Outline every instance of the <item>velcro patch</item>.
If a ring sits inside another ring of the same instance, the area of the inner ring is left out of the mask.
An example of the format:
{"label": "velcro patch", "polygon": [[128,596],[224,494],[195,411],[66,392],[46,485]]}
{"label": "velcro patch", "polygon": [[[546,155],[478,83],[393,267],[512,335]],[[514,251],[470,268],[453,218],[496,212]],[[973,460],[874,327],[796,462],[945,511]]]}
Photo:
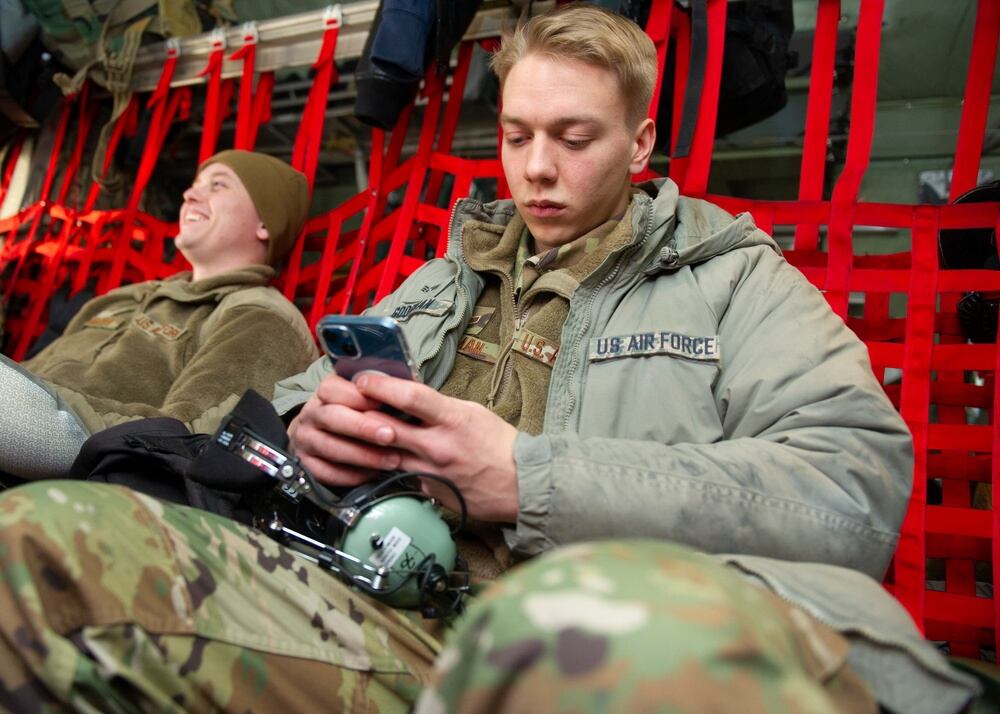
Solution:
{"label": "velcro patch", "polygon": [[494,365],[498,360],[500,349],[499,344],[484,341],[470,335],[464,335],[459,343],[457,351],[471,358],[483,361]]}
{"label": "velcro patch", "polygon": [[522,329],[515,334],[512,350],[551,367],[556,360],[559,350],[559,345],[528,330]]}
{"label": "velcro patch", "polygon": [[447,314],[452,307],[453,302],[434,298],[427,298],[427,299],[402,303],[395,308],[390,316],[398,321],[405,322],[413,315],[418,314],[427,314],[433,316],[441,316]]}
{"label": "velcro patch", "polygon": [[187,330],[174,325],[161,323],[145,315],[139,315],[134,318],[134,323],[138,328],[151,335],[154,335],[169,341],[175,341],[185,334]]}
{"label": "velcro patch", "polygon": [[592,362],[619,358],[655,355],[669,355],[702,362],[720,362],[721,356],[718,335],[712,336],[694,337],[667,331],[646,332],[615,336],[591,338],[589,360]]}
{"label": "velcro patch", "polygon": [[122,314],[135,310],[135,305],[127,305],[116,308],[101,310],[98,314],[88,320],[84,325],[88,327],[111,330],[118,329],[128,318]]}
{"label": "velcro patch", "polygon": [[470,320],[466,330],[466,334],[473,335],[477,335],[485,328],[487,324],[496,312],[496,308],[482,307],[476,307]]}
{"label": "velcro patch", "polygon": [[105,315],[103,312],[90,319],[85,323],[86,327],[110,330],[114,330],[121,326],[124,322],[126,318],[112,315]]}

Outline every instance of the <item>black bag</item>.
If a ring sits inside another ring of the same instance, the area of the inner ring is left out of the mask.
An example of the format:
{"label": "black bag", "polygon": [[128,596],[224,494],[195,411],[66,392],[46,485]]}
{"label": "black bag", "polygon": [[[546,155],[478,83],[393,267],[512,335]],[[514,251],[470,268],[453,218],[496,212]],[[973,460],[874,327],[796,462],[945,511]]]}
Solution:
{"label": "black bag", "polygon": [[[789,50],[794,27],[791,0],[746,0],[728,3],[723,61],[715,135],[721,136],[756,123],[778,112],[787,102],[785,79],[788,70],[796,65],[797,59]],[[702,93],[707,52],[707,0],[691,0],[692,41],[690,67],[677,143],[676,156],[685,156],[689,154]],[[670,146],[672,124],[674,61],[671,44],[663,77],[657,116],[658,143],[664,148]]]}
{"label": "black bag", "polygon": [[[218,445],[212,435],[192,434],[182,422],[171,418],[152,418],[123,423],[92,435],[83,445],[71,468],[70,478],[122,485],[162,500],[207,510],[247,524],[252,520],[251,506],[254,496],[273,489],[275,482],[235,454]],[[272,443],[284,448],[288,443],[284,425],[269,402],[252,390],[248,390],[231,414],[254,425],[255,430]]]}

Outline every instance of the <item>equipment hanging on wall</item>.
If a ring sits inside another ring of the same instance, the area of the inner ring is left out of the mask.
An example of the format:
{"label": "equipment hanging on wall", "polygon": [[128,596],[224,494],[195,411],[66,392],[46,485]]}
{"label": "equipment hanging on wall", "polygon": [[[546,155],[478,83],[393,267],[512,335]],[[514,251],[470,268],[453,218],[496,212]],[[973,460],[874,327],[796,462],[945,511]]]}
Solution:
{"label": "equipment hanging on wall", "polygon": [[[942,229],[939,234],[939,255],[942,268],[965,270],[1000,270],[1000,258],[998,254],[996,232],[994,228]],[[996,343],[1000,313],[1000,294],[981,291],[971,291],[963,294],[957,305],[959,321],[965,338],[974,343]],[[954,203],[1000,202],[1000,179],[976,187],[957,198]]]}

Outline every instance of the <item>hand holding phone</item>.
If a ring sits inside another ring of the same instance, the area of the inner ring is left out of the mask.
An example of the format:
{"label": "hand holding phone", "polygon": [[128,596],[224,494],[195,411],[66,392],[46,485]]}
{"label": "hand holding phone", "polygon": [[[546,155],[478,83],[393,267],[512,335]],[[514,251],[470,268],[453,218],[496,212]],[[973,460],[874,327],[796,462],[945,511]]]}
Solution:
{"label": "hand holding phone", "polygon": [[[327,315],[317,324],[317,333],[321,345],[333,364],[334,369],[339,376],[351,380],[365,372],[374,372],[408,380],[421,381],[400,326],[393,318],[368,316]],[[382,410],[398,418],[413,422],[417,420],[387,405]]]}

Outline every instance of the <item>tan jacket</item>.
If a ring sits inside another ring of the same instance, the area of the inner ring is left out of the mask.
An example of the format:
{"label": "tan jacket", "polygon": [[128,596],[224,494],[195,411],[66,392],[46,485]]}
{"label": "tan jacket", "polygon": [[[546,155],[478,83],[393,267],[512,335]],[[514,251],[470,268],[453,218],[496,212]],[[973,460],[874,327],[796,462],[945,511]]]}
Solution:
{"label": "tan jacket", "polygon": [[255,266],[191,283],[189,272],[165,279],[126,286],[86,303],[61,336],[23,366],[52,383],[91,433],[136,418],[163,416],[178,418],[195,431],[212,431],[248,387],[270,398],[275,382],[301,371],[318,353],[305,320],[295,306],[267,284],[274,273],[269,266]]}

